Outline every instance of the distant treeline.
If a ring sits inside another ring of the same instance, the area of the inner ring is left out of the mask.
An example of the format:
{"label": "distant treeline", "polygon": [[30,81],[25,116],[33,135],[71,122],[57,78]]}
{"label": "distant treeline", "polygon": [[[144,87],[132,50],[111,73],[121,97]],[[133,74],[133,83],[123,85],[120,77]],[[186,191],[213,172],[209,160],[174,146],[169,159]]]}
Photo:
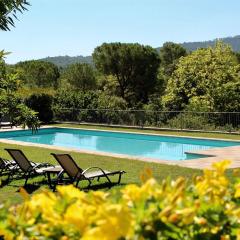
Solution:
{"label": "distant treeline", "polygon": [[76,63],[87,63],[91,65],[93,65],[93,61],[92,56],[88,56],[84,57],[85,56],[77,56],[73,57],[67,56],[57,56],[55,57],[47,57],[39,60],[53,63],[54,64],[61,68],[64,68],[68,66],[69,65]]}
{"label": "distant treeline", "polygon": [[[210,47],[208,46],[214,47],[217,41],[221,41],[231,46],[234,52],[240,52],[240,36],[236,36],[234,37],[229,37],[217,39],[211,41],[193,42],[185,42],[180,44],[181,46],[187,50],[187,52],[191,52],[196,50],[200,48],[205,48]],[[87,63],[93,65],[93,61],[92,56],[77,56],[73,57],[69,56],[57,56],[55,57],[47,57],[39,60],[45,61],[53,63],[59,67],[65,68],[67,66],[71,64],[78,63]],[[159,52],[160,51],[160,47],[155,49]]]}
{"label": "distant treeline", "polygon": [[[59,117],[63,108],[86,109],[138,109],[156,111],[179,111],[210,112],[215,111],[240,112],[240,56],[232,50],[230,46],[222,42],[217,42],[215,46],[197,50],[190,53],[179,44],[166,42],[158,53],[153,47],[138,44],[116,43],[105,43],[95,49],[93,55],[93,64],[83,63],[70,64],[65,68],[60,68],[53,63],[37,60],[21,62],[13,66],[8,66],[8,71],[17,78],[20,86],[17,92],[18,96],[28,103],[27,105],[37,111],[48,108],[40,106],[46,101],[49,109],[58,109]],[[197,118],[197,122],[207,124],[207,120]],[[176,123],[178,116],[174,116]]]}

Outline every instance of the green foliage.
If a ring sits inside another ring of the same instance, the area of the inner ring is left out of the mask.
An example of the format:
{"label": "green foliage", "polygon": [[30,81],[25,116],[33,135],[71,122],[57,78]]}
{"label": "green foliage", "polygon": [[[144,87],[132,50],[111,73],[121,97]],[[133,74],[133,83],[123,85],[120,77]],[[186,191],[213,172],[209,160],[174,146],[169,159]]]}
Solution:
{"label": "green foliage", "polygon": [[192,112],[183,112],[174,117],[167,122],[167,126],[170,128],[175,129],[192,129],[203,130],[201,129],[208,130],[216,130],[216,128],[214,124],[209,122],[208,115],[205,115],[201,113],[199,114]]}
{"label": "green foliage", "polygon": [[86,93],[80,91],[76,92],[65,90],[60,90],[62,91],[58,91],[54,99],[54,107],[63,108],[67,108],[84,109],[88,109],[86,108],[92,109],[96,109],[97,107],[98,96],[98,92],[91,91],[85,92]]}
{"label": "green foliage", "polygon": [[30,108],[39,113],[37,115],[39,119],[39,120],[45,123],[48,123],[52,121],[53,119],[53,114],[52,107],[53,97],[50,95],[46,94],[42,93],[44,94],[33,94],[28,98],[25,101],[26,105]]}
{"label": "green foliage", "polygon": [[26,126],[32,129],[32,131],[36,131],[39,127],[40,126],[39,121],[37,115],[37,113],[30,109],[25,105],[21,103],[20,99],[16,96],[16,90],[18,89],[19,85],[18,74],[10,72],[7,71],[6,65],[4,61],[4,55],[1,51],[0,60],[0,112],[1,116],[8,116],[13,125],[17,125],[15,126],[21,125],[25,128]]}
{"label": "green foliage", "polygon": [[[214,111],[218,110],[218,104],[216,96],[219,96],[230,83],[238,83],[240,79],[239,77],[240,67],[238,64],[237,60],[230,47],[220,42],[219,41],[214,48],[200,49],[181,59],[177,65],[177,68],[168,82],[166,93],[163,99],[167,109],[172,110],[183,110],[189,103],[192,97],[204,97],[213,105],[208,108]],[[239,95],[236,91],[235,96]]]}
{"label": "green foliage", "polygon": [[176,65],[179,59],[187,55],[186,49],[184,48],[179,44],[174,43],[170,42],[167,42],[163,44],[163,45],[160,49],[161,69],[162,67],[163,74],[168,77],[170,77],[176,68]]}
{"label": "green foliage", "polygon": [[73,57],[67,56],[58,56],[54,57],[47,57],[39,60],[43,61],[50,62],[54,64],[60,68],[66,69],[65,68],[68,66],[72,64],[81,63],[86,63],[92,65],[93,65],[93,61],[91,56],[85,56],[87,57],[81,56],[77,56]]}
{"label": "green foliage", "polygon": [[17,19],[17,15],[16,17],[17,12],[23,13],[22,12],[28,9],[25,8],[30,4],[25,0],[1,0],[0,3],[0,29],[5,31],[10,30],[10,26],[14,26],[14,19]]}
{"label": "green foliage", "polygon": [[41,88],[37,87],[31,88],[25,86],[21,86],[23,87],[18,88],[16,92],[16,94],[20,99],[24,100],[34,94],[37,95],[46,94],[52,96],[54,96],[56,93],[57,89],[51,88]]}
{"label": "green foliage", "polygon": [[85,92],[85,91],[93,89],[96,87],[96,74],[92,66],[88,64],[84,63],[83,64],[79,63],[69,65],[63,72],[61,76],[61,84],[60,84],[62,88],[66,88],[67,87],[73,90],[80,90]]}
{"label": "green foliage", "polygon": [[238,52],[236,52],[234,53],[237,58],[239,64],[240,62],[240,53]]}
{"label": "green foliage", "polygon": [[230,46],[235,52],[240,52],[240,37],[238,34],[238,36],[222,38],[213,40],[212,41],[194,42],[185,42],[181,44],[184,48],[188,50],[188,52],[196,51],[197,50],[201,48],[203,48],[214,47],[219,40]]}
{"label": "green foliage", "polygon": [[212,170],[205,169],[203,175],[195,177],[191,184],[185,176],[174,179],[169,178],[159,182],[152,178],[152,173],[150,169],[146,169],[141,175],[142,185],[130,184],[121,189],[120,195],[115,192],[111,194],[101,191],[91,191],[86,193],[72,186],[59,186],[56,194],[46,190],[29,197],[25,190],[21,188],[20,192],[25,199],[25,203],[9,208],[8,212],[5,207],[0,207],[0,235],[9,240],[21,239],[33,239],[37,237],[44,240],[51,239],[86,239],[96,240],[100,239],[111,240],[125,239],[130,240],[140,239],[153,240],[197,240],[201,239],[208,240],[227,240],[231,239],[236,240],[240,238],[239,206],[240,192],[240,185],[239,172],[236,171],[231,182],[227,175],[226,170],[230,162],[226,160],[214,163]]}
{"label": "green foliage", "polygon": [[[240,112],[240,100],[239,102],[240,96],[240,79],[236,79],[236,80],[232,82],[228,82],[221,86],[217,89],[213,96],[215,104],[215,108],[217,111],[234,112]],[[240,77],[238,76],[237,76],[238,78]]]}
{"label": "green foliage", "polygon": [[79,119],[79,109],[97,109],[98,105],[98,92],[91,91],[85,92],[86,93],[80,91],[76,92],[77,91],[60,90],[55,96],[53,106],[54,114],[57,119],[60,120],[78,121]]}
{"label": "green foliage", "polygon": [[109,44],[105,43],[95,49],[93,55],[93,59],[97,69],[103,74],[108,75],[112,75],[116,81],[117,85],[117,92],[119,96],[128,101],[128,103],[135,103],[139,101],[146,103],[148,99],[149,94],[153,91],[156,84],[159,65],[160,61],[156,51],[151,47],[138,44],[110,43]]}
{"label": "green foliage", "polygon": [[[119,97],[106,95],[106,94],[103,93],[99,95],[98,102],[98,109],[100,110],[98,113],[98,117],[96,120],[100,121],[100,122],[112,124],[116,123],[117,124],[121,123],[121,120],[123,120],[126,114],[120,110],[126,110],[127,108],[127,102],[123,99]],[[101,109],[105,109],[108,111],[101,111]]]}
{"label": "green foliage", "polygon": [[126,110],[127,108],[127,104],[125,100],[119,97],[107,95],[103,93],[102,92],[99,96],[98,101],[98,108],[100,109],[104,109],[121,110]]}
{"label": "green foliage", "polygon": [[25,86],[32,87],[57,87],[58,84],[59,72],[58,68],[54,64],[42,61],[41,61],[31,60],[33,61],[29,61],[21,62],[15,65],[16,70]]}
{"label": "green foliage", "polygon": [[210,96],[194,96],[189,100],[189,104],[186,106],[186,110],[189,111],[198,113],[199,112],[211,112],[213,104],[212,100],[214,99],[210,98],[208,97]]}
{"label": "green foliage", "polygon": [[11,114],[12,118],[13,125],[17,126],[21,125],[24,129],[27,127],[33,131],[31,132],[35,132],[39,129],[40,125],[40,122],[37,115],[37,112],[34,111],[27,107],[27,106],[23,104],[19,104],[15,107],[15,111]]}
{"label": "green foliage", "polygon": [[7,93],[10,93],[16,91],[20,86],[19,76],[15,73],[17,72],[12,71],[12,69],[6,67],[6,65],[4,60],[5,56],[9,53],[5,53],[4,51],[0,51],[0,87],[1,91],[3,91]]}
{"label": "green foliage", "polygon": [[103,93],[91,91],[85,92],[71,92],[64,90],[66,91],[61,91],[57,93],[55,97],[53,106],[54,112],[55,117],[59,120],[80,121],[94,122],[105,123],[110,121],[115,124],[120,118],[121,114],[117,111],[127,109],[127,104],[125,100],[119,97],[106,95]]}

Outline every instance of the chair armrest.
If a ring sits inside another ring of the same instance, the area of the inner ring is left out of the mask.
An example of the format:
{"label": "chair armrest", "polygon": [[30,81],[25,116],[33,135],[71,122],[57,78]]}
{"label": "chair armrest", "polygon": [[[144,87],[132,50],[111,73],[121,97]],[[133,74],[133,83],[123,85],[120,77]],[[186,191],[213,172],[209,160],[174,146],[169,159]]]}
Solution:
{"label": "chair armrest", "polygon": [[61,178],[64,173],[64,169],[63,169],[58,173],[57,178],[57,179]]}
{"label": "chair armrest", "polygon": [[88,171],[92,169],[99,169],[105,176],[106,174],[104,171],[104,170],[99,167],[90,167],[86,169],[81,173],[83,175]]}
{"label": "chair armrest", "polygon": [[35,168],[50,167],[54,167],[54,165],[49,163],[36,163],[32,162],[30,163],[34,165],[31,166],[35,169]]}

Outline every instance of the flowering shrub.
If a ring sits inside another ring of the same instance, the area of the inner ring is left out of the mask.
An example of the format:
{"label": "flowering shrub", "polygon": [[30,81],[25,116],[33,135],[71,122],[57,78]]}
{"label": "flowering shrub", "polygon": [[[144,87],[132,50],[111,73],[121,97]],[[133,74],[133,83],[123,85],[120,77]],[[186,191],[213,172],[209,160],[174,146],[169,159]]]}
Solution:
{"label": "flowering shrub", "polygon": [[100,239],[104,240],[125,239],[185,239],[218,239],[223,240],[240,239],[240,179],[236,176],[233,182],[228,180],[225,170],[229,163],[228,160],[213,164],[213,170],[205,170],[203,176],[196,177],[192,184],[187,184],[186,179],[181,177],[174,181],[169,179],[159,183],[152,178],[148,177],[149,173],[144,176],[145,182],[142,186],[128,185],[121,190],[121,196],[98,191],[86,193],[71,186],[63,186],[58,188],[57,194],[47,191],[33,195],[30,199],[22,189],[22,193],[26,199],[24,203],[7,209],[1,206],[0,213],[0,234],[6,239],[60,239],[64,240],[71,239]]}

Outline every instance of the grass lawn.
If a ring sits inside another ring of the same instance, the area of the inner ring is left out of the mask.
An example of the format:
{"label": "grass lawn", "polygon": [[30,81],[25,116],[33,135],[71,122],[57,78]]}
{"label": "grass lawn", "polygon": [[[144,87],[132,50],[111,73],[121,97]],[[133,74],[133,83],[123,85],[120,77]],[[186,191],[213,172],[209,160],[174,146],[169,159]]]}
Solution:
{"label": "grass lawn", "polygon": [[[193,176],[201,174],[200,170],[191,169],[168,165],[153,163],[151,163],[133,160],[118,158],[103,156],[99,156],[81,153],[69,152],[82,168],[86,168],[92,166],[98,166],[104,169],[115,170],[125,170],[127,173],[123,175],[122,184],[119,186],[112,187],[110,191],[118,191],[123,186],[130,183],[134,183],[138,184],[141,182],[140,177],[145,168],[150,168],[152,171],[155,178],[160,181],[167,177],[175,178],[179,176],[185,176],[190,182]],[[23,150],[27,157],[33,161],[38,162],[47,162],[57,164],[50,154],[52,152],[60,153],[60,151],[43,148],[14,145],[0,143],[0,156],[9,159],[11,159],[7,152],[3,148],[17,148]],[[4,177],[2,177],[2,183],[0,189],[0,202],[8,200],[12,203],[22,202],[22,199],[18,191],[19,187],[23,185],[24,180],[14,180],[7,184]],[[165,134],[184,135],[188,136],[211,137],[216,137],[215,134],[176,132],[157,131],[129,129],[120,129],[118,128],[113,130],[118,130],[141,132],[146,132]],[[48,188],[46,181],[44,183],[38,184],[43,180],[42,176],[37,178],[31,179],[30,178],[27,190],[30,193],[41,191],[41,189]],[[218,138],[235,139],[240,139],[240,137],[236,135],[217,134]],[[97,128],[97,127],[74,125],[60,124],[62,125],[53,125],[56,126],[89,128]],[[114,128],[102,127],[98,127],[100,129],[112,129]],[[232,176],[232,171],[228,171],[229,176]],[[108,188],[103,188],[104,191],[109,191]]]}

